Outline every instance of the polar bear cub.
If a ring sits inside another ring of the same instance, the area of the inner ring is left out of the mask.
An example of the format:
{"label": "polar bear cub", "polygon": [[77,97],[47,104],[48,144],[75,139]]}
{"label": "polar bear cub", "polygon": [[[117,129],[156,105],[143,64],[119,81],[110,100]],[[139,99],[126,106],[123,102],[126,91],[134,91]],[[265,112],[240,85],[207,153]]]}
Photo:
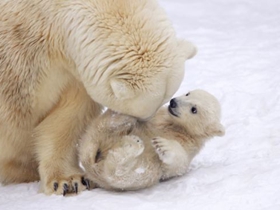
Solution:
{"label": "polar bear cub", "polygon": [[126,115],[118,114],[110,110],[108,110],[91,124],[88,128],[80,143],[79,152],[81,162],[85,169],[87,177],[95,184],[99,187],[112,190],[136,190],[148,187],[154,185],[161,180],[185,174],[191,161],[204,145],[205,141],[215,136],[223,136],[225,132],[223,126],[220,122],[221,108],[219,103],[215,97],[209,93],[203,90],[194,90],[182,96],[172,99],[168,107],[163,107],[157,112],[153,118],[146,122],[140,121],[132,117]]}

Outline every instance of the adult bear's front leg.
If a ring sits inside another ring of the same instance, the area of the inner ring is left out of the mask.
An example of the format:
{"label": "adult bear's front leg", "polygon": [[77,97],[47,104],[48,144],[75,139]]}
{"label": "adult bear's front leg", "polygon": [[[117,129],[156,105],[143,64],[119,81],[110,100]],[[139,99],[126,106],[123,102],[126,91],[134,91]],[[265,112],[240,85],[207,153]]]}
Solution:
{"label": "adult bear's front leg", "polygon": [[36,127],[34,135],[36,139],[36,149],[39,166],[39,171],[41,182],[41,190],[46,194],[56,194],[77,193],[86,189],[86,188],[83,178],[83,172],[79,166],[78,159],[77,149],[76,145],[78,140],[85,129],[89,121],[101,113],[101,106],[93,102],[86,92],[83,87],[70,84],[62,94],[59,102],[43,121]]}

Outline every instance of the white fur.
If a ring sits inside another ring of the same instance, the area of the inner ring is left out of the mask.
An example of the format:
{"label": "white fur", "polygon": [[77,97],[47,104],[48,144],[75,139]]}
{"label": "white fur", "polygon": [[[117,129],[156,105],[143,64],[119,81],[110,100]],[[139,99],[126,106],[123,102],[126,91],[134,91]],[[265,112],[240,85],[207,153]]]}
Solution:
{"label": "white fur", "polygon": [[[220,122],[220,106],[215,97],[203,90],[194,90],[188,94],[174,99],[177,105],[170,106],[171,111],[165,107],[161,108],[152,119],[146,122],[142,122],[138,121],[134,118],[123,115],[117,114],[109,110],[105,114],[94,120],[87,130],[86,134],[81,140],[79,149],[80,159],[86,170],[87,177],[100,187],[107,189],[122,190],[136,190],[151,186],[157,183],[162,179],[167,179],[185,174],[192,159],[200,150],[203,146],[206,140],[214,136],[220,136],[224,135],[224,129]],[[198,110],[195,114],[191,112],[193,106]],[[113,119],[114,123],[114,129],[110,128],[110,123]],[[95,129],[98,124],[102,125],[102,129]],[[96,151],[99,151],[101,155],[96,158]]]}
{"label": "white fur", "polygon": [[[178,89],[183,77],[185,60],[193,56],[196,52],[193,45],[181,45],[166,15],[155,0],[25,0],[0,1],[0,146],[0,181],[5,184],[41,180],[42,191],[47,194],[63,194],[63,184],[69,185],[69,192],[74,190],[76,182],[79,186],[79,191],[85,189],[81,182],[82,172],[78,165],[75,145],[89,122],[102,112],[103,105],[115,111],[144,119],[149,118]],[[58,189],[54,189],[54,184],[58,182]]]}

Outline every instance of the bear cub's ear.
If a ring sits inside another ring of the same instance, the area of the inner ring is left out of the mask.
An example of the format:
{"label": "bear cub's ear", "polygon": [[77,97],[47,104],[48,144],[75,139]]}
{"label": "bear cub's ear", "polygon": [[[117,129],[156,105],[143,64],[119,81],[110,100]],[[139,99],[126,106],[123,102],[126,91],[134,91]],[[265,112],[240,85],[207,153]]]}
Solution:
{"label": "bear cub's ear", "polygon": [[135,92],[131,88],[124,80],[120,79],[111,79],[110,83],[113,92],[116,97],[116,98],[121,99],[126,99],[133,98],[135,96]]}
{"label": "bear cub's ear", "polygon": [[180,49],[180,50],[184,56],[186,60],[189,59],[190,59],[196,55],[197,54],[197,50],[196,46],[192,43],[188,41],[184,40],[178,40],[178,46]]}
{"label": "bear cub's ear", "polygon": [[214,123],[216,124],[212,124],[207,127],[207,133],[213,136],[220,136],[220,137],[225,135],[225,129],[223,125],[219,123]]}

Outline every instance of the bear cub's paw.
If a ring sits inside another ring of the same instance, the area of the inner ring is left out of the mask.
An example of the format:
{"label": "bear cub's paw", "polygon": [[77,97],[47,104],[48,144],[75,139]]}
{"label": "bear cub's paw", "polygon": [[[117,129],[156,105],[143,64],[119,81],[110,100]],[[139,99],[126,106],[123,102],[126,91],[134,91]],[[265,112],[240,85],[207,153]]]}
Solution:
{"label": "bear cub's paw", "polygon": [[127,135],[123,137],[123,141],[124,141],[123,147],[127,155],[133,157],[137,157],[143,153],[144,149],[144,144],[142,139],[140,139],[140,137],[133,135]]}
{"label": "bear cub's paw", "polygon": [[172,164],[175,160],[175,155],[173,147],[173,142],[169,140],[159,137],[157,137],[152,139],[152,146],[153,146],[161,161],[166,164]]}

